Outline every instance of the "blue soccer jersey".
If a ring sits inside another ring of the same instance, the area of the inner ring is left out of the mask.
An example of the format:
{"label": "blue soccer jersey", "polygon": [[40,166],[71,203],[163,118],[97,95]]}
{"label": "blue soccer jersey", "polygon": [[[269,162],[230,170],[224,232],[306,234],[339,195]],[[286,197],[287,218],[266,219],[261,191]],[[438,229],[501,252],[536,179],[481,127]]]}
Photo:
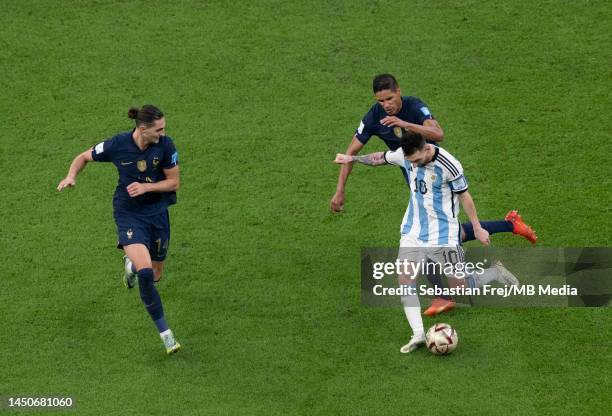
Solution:
{"label": "blue soccer jersey", "polygon": [[170,205],[176,202],[176,192],[149,192],[136,197],[130,197],[126,189],[128,185],[134,182],[147,183],[155,183],[166,179],[163,169],[169,169],[178,165],[178,154],[171,138],[167,136],[162,136],[158,143],[149,145],[144,151],[140,150],[132,138],[133,131],[120,133],[108,140],[101,142],[94,146],[92,153],[93,160],[100,162],[112,162],[118,170],[119,178],[113,200],[113,206],[115,213],[131,213],[143,215],[153,215],[164,211]]}
{"label": "blue soccer jersey", "polygon": [[463,169],[459,161],[444,149],[436,147],[434,156],[430,162],[424,165],[418,165],[406,160],[402,149],[385,152],[385,159],[388,163],[403,167],[407,173],[408,184],[411,189],[409,203],[399,230],[402,235],[409,235],[425,244],[436,246],[454,246],[460,243],[460,224],[458,218],[459,211],[458,194],[464,192],[469,188],[463,173]]}
{"label": "blue soccer jersey", "polygon": [[[389,149],[394,150],[400,147],[400,140],[395,135],[391,126],[385,126],[379,121],[388,116],[380,103],[375,103],[363,118],[355,133],[358,140],[363,144],[367,143],[372,135],[378,136],[385,142]],[[415,124],[422,125],[427,119],[434,119],[426,104],[418,98],[409,96],[407,97],[402,97],[402,108],[395,116],[404,121]]]}

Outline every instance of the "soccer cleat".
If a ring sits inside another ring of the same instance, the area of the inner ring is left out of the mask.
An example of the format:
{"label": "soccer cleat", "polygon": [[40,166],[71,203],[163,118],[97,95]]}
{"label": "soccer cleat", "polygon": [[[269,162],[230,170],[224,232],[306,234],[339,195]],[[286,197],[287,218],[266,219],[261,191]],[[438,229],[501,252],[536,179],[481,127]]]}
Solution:
{"label": "soccer cleat", "polygon": [[534,230],[528,225],[524,223],[520,215],[516,210],[512,210],[506,215],[505,220],[511,222],[513,226],[513,234],[521,235],[522,236],[533,244],[536,244],[537,240],[537,236]]}
{"label": "soccer cleat", "polygon": [[423,346],[425,346],[426,342],[425,333],[422,333],[418,335],[413,335],[408,344],[405,345],[401,347],[400,352],[403,353],[409,353]]}
{"label": "soccer cleat", "polygon": [[433,300],[431,305],[422,313],[427,316],[432,316],[448,311],[452,310],[456,305],[454,301],[441,298],[438,297]]}
{"label": "soccer cleat", "polygon": [[520,282],[511,272],[504,267],[502,263],[499,260],[495,262],[494,267],[498,270],[500,278],[498,280],[500,283],[512,286],[519,286]]}
{"label": "soccer cleat", "polygon": [[163,342],[166,349],[166,354],[170,355],[179,351],[181,346],[176,340],[171,330],[169,329],[159,334]]}
{"label": "soccer cleat", "polygon": [[123,282],[126,288],[131,289],[136,286],[137,278],[137,273],[134,273],[131,268],[132,264],[131,260],[127,256],[123,256],[124,262],[124,271]]}

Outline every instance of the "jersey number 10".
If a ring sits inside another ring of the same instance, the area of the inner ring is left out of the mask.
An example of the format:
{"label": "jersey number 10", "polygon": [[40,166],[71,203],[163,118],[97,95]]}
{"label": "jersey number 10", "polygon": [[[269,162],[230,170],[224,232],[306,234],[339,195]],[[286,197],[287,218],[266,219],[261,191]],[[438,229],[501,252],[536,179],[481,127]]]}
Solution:
{"label": "jersey number 10", "polygon": [[419,180],[416,178],[415,177],[414,182],[415,187],[413,191],[413,192],[418,193],[425,194],[427,193],[427,189],[426,182],[423,180]]}

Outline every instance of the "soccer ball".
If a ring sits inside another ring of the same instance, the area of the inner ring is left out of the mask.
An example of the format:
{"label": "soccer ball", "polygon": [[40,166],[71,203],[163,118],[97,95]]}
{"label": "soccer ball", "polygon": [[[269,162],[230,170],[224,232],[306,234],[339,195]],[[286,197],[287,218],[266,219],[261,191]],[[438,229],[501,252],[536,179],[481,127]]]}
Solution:
{"label": "soccer ball", "polygon": [[454,328],[448,324],[444,323],[437,323],[428,330],[426,334],[426,344],[428,349],[435,355],[446,355],[451,353],[456,348],[458,341],[458,335]]}

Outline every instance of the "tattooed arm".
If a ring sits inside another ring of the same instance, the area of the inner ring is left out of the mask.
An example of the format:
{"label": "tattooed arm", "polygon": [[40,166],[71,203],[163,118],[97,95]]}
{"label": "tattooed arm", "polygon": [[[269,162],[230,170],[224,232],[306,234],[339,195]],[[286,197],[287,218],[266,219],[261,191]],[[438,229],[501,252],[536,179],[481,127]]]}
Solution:
{"label": "tattooed arm", "polygon": [[334,162],[340,164],[346,164],[356,162],[371,166],[378,166],[383,165],[387,163],[384,156],[384,152],[378,152],[370,154],[361,156],[357,156],[341,154],[337,154]]}

